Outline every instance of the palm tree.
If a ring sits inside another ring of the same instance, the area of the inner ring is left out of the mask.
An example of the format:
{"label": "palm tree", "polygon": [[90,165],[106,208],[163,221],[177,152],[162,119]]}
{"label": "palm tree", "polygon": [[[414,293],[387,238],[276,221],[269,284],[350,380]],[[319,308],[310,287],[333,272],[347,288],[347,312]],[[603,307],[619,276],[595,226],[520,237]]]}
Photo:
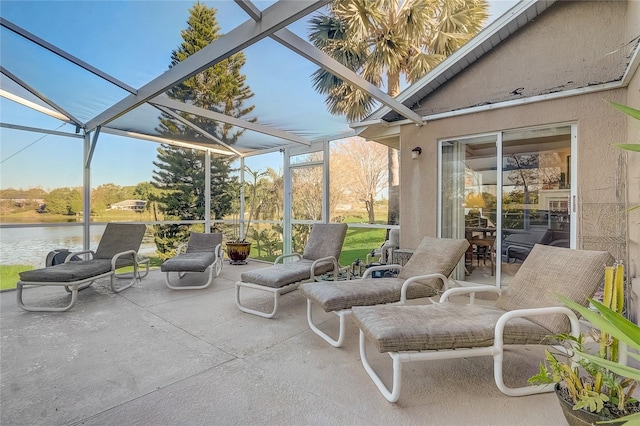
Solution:
{"label": "palm tree", "polygon": [[[315,46],[378,87],[385,85],[390,96],[395,97],[399,94],[402,75],[409,84],[417,80],[474,36],[482,27],[488,15],[486,0],[335,0],[330,4],[328,14],[313,17],[310,21],[311,27],[310,40]],[[319,93],[326,95],[326,102],[330,112],[336,115],[345,115],[349,121],[359,120],[370,114],[375,104],[374,100],[365,92],[347,83],[323,69],[319,69],[312,76],[314,87]],[[399,211],[399,163],[397,150],[388,148],[389,204],[389,224],[397,224]]]}

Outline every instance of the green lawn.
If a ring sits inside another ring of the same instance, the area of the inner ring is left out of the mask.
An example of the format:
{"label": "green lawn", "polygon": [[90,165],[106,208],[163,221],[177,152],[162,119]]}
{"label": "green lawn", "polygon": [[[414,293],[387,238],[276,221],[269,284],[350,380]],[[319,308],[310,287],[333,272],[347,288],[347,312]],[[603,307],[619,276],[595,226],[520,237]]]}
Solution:
{"label": "green lawn", "polygon": [[30,265],[0,265],[0,290],[11,289],[16,287],[16,284],[19,279],[19,273],[23,271],[34,269],[34,267]]}

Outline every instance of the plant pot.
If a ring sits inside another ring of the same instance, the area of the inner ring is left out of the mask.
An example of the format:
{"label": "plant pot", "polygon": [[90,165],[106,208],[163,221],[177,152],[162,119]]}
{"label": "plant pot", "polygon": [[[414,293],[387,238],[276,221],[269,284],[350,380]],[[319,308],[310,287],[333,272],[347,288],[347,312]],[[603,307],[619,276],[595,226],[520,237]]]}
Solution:
{"label": "plant pot", "polygon": [[250,253],[251,249],[251,242],[226,242],[226,248],[227,254],[230,260],[230,264],[238,265],[247,263],[247,259]]}
{"label": "plant pot", "polygon": [[[570,426],[585,426],[596,425],[596,422],[603,421],[609,421],[613,419],[581,409],[577,410],[573,410],[573,403],[565,399],[560,389],[559,384],[555,384],[555,392],[565,418],[569,425]],[[624,422],[615,422],[613,423],[609,423],[609,425],[622,425]]]}

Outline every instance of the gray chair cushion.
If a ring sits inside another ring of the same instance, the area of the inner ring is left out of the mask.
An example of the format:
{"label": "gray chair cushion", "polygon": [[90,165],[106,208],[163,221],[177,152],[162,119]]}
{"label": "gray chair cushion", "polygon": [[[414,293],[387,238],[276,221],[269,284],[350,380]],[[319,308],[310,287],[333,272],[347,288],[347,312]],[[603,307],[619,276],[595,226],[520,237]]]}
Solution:
{"label": "gray chair cushion", "polygon": [[187,245],[186,253],[199,253],[206,252],[213,253],[217,245],[222,244],[222,233],[191,233]]}
{"label": "gray chair cushion", "polygon": [[161,266],[161,272],[203,272],[215,262],[215,254],[212,252],[203,252],[189,253],[187,252],[165,261]]}
{"label": "gray chair cushion", "polygon": [[341,224],[314,224],[312,228],[302,256],[305,259],[315,260],[326,257],[331,256],[338,260],[340,255],[348,226],[343,223]]}
{"label": "gray chair cushion", "polygon": [[[244,282],[252,283],[274,288],[280,288],[297,282],[311,279],[311,266],[313,261],[306,259],[301,259],[294,262],[274,265],[269,267],[246,272],[241,274],[241,281]],[[333,263],[330,261],[322,262],[316,266],[315,274],[323,274],[333,270]]]}
{"label": "gray chair cushion", "polygon": [[49,267],[27,271],[20,272],[20,280],[27,282],[73,282],[97,276],[111,271],[111,261],[107,259],[93,259],[95,260],[76,261],[60,264]]}
{"label": "gray chair cushion", "polygon": [[[411,306],[385,305],[353,308],[353,317],[355,322],[380,352],[435,350],[492,346],[494,342],[494,327],[497,320],[505,311],[491,306],[467,305],[451,303]],[[546,344],[553,343],[548,330],[524,318],[517,318],[508,322],[504,334],[504,344]]]}
{"label": "gray chair cushion", "polygon": [[[355,306],[365,306],[396,302],[400,300],[402,286],[405,280],[398,278],[367,278],[347,281],[331,281],[302,284],[299,289],[303,295],[320,306],[327,312],[349,309]],[[407,297],[410,299],[434,296],[436,293],[432,287],[413,282],[408,288]]]}
{"label": "gray chair cushion", "polygon": [[[311,280],[311,266],[315,260],[331,256],[338,260],[347,230],[347,224],[313,224],[302,258],[294,262],[274,265],[270,267],[247,272],[241,274],[241,282],[251,283],[274,288],[280,288],[297,282]],[[334,265],[332,261],[325,261],[315,266],[314,275],[320,275],[334,270]]]}
{"label": "gray chair cushion", "polygon": [[[108,223],[98,245],[95,252],[94,259],[112,259],[118,253],[131,250],[137,252],[139,249],[146,230],[146,225],[142,224],[132,224]],[[126,266],[127,261],[123,259],[118,265]],[[132,264],[132,260],[128,264]]]}
{"label": "gray chair cushion", "polygon": [[[556,295],[562,295],[582,305],[587,307],[588,301],[603,282],[605,265],[613,263],[613,257],[606,251],[577,250],[536,244],[527,258],[496,302],[496,307],[506,310],[547,307],[552,306],[563,306]],[[563,315],[531,317],[532,321],[546,328],[555,334],[569,331],[570,327],[569,320]]]}

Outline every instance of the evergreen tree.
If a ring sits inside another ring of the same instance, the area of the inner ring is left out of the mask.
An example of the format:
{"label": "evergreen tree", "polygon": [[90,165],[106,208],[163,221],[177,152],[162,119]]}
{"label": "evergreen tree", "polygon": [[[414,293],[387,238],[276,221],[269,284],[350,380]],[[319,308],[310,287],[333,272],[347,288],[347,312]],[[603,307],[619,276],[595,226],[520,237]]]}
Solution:
{"label": "evergreen tree", "polygon": [[[159,208],[167,220],[195,220],[204,218],[205,198],[204,190],[205,172],[205,152],[162,144],[158,149],[158,160],[153,163],[158,168],[154,172],[153,185],[163,190],[157,199]],[[241,70],[246,61],[244,54],[239,52],[175,86],[167,92],[169,97],[203,108],[238,118],[249,114],[255,107],[243,105],[253,95]],[[182,31],[182,42],[179,48],[172,52],[170,68],[197,52],[222,35],[216,19],[216,10],[203,5],[198,0],[190,10],[187,28]],[[212,157],[211,166],[211,214],[216,219],[221,218],[230,211],[231,205],[229,186],[235,179],[231,177],[230,158]],[[233,145],[245,130],[235,129],[229,125],[201,117],[179,112],[184,118],[229,145]],[[186,240],[190,226],[166,225],[156,227],[156,243],[159,253],[170,255],[178,241]],[[157,130],[164,135],[197,142],[213,142],[170,116],[163,113]]]}

